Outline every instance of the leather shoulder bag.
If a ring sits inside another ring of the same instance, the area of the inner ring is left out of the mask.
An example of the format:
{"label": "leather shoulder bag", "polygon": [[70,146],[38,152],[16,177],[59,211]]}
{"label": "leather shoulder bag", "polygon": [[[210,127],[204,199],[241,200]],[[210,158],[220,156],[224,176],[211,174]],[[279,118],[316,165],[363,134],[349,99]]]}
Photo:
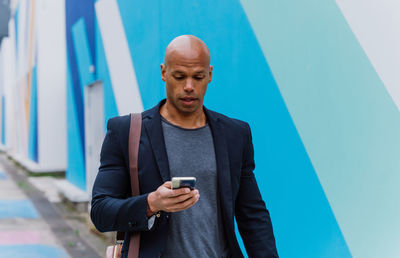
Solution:
{"label": "leather shoulder bag", "polygon": [[[138,154],[140,139],[141,132],[142,118],[141,113],[132,113],[131,116],[129,138],[129,160],[130,180],[131,184],[132,196],[137,196],[140,194],[139,189],[138,166]],[[108,246],[106,252],[106,258],[120,258],[123,242],[124,236],[124,232],[117,232],[117,240],[115,245]],[[129,247],[128,252],[128,258],[138,258],[139,253],[140,241],[140,232],[135,232],[131,234]]]}

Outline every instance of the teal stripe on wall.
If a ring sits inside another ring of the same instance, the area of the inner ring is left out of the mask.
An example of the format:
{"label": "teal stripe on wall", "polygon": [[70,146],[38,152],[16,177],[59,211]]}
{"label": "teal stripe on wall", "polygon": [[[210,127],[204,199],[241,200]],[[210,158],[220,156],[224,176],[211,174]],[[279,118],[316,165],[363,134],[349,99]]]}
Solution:
{"label": "teal stripe on wall", "polygon": [[5,116],[6,114],[5,107],[6,109],[5,100],[6,102],[4,94],[1,98],[1,104],[2,108],[1,113],[2,111],[2,118],[1,116],[2,122],[1,126],[2,126],[1,136],[2,144],[5,145],[6,145],[6,136],[5,138],[6,132],[5,133],[6,128],[5,123],[6,119]]}
{"label": "teal stripe on wall", "polygon": [[72,35],[76,57],[79,74],[81,86],[82,86],[82,96],[84,95],[83,88],[93,82],[94,82],[94,69],[92,72],[90,69],[91,67],[94,68],[91,56],[90,57],[90,52],[88,40],[85,26],[84,22],[85,22],[83,18],[80,18],[72,27]]}
{"label": "teal stripe on wall", "polygon": [[284,0],[278,1],[243,1],[242,2],[265,56],[269,63],[280,90],[313,164],[342,231],[352,253],[355,257],[396,257],[400,252],[400,205],[396,205],[400,191],[400,117],[395,105],[334,1],[319,1],[315,0],[295,1]]}
{"label": "teal stripe on wall", "polygon": [[19,18],[19,14],[20,12],[19,1],[15,10],[14,18],[15,32],[15,39],[16,55],[16,62],[18,59],[18,49],[19,43],[18,45],[18,40]]}
{"label": "teal stripe on wall", "polygon": [[77,113],[77,107],[74,98],[72,81],[68,58],[67,59],[67,140],[67,164],[66,179],[81,189],[86,191],[86,182],[85,165],[84,152],[83,152]]}
{"label": "teal stripe on wall", "polygon": [[36,66],[32,69],[31,80],[31,90],[30,107],[29,112],[30,110],[29,119],[29,129],[28,156],[30,160],[37,162],[39,161],[38,152],[38,127],[37,122],[38,124],[37,117],[37,68]]}

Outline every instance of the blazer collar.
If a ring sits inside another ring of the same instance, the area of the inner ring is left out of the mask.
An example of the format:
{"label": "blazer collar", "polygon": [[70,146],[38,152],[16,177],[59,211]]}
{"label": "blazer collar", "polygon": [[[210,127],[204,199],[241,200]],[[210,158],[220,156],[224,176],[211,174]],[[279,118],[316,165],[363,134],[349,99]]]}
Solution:
{"label": "blazer collar", "polygon": [[142,113],[143,119],[143,123],[145,127],[147,134],[148,134],[151,145],[157,164],[163,182],[171,180],[168,160],[161,121],[161,116],[159,111],[160,107],[164,104],[166,100],[165,99],[161,101],[156,106],[151,109],[146,111]]}
{"label": "blazer collar", "polygon": [[[218,189],[223,218],[230,219],[234,213],[233,208],[233,202],[231,180],[230,168],[229,155],[224,129],[219,115],[215,112],[209,110],[204,107],[205,112],[212,132],[215,152],[216,156],[217,169],[217,173]],[[234,234],[234,231],[229,233]],[[228,231],[231,231],[229,227]]]}

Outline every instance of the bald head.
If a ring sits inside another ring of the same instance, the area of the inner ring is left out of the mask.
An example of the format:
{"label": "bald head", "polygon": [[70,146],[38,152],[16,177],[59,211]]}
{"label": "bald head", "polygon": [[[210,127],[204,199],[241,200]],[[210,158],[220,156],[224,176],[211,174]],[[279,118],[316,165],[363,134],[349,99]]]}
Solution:
{"label": "bald head", "polygon": [[201,121],[205,122],[205,116],[202,108],[204,96],[208,85],[212,79],[212,72],[213,68],[210,64],[210,54],[208,48],[203,41],[196,37],[191,35],[184,35],[178,37],[171,41],[166,50],[164,64],[160,64],[161,72],[161,79],[165,82],[167,99],[166,103],[160,111],[163,116],[170,119],[183,119],[182,121],[189,117],[193,117],[202,118]]}
{"label": "bald head", "polygon": [[197,59],[205,65],[209,67],[210,61],[210,53],[208,48],[206,44],[202,40],[195,36],[191,35],[183,35],[177,37],[171,41],[167,47],[164,58],[164,62],[166,66],[172,62],[174,62],[176,58],[181,59],[179,58],[190,59]]}

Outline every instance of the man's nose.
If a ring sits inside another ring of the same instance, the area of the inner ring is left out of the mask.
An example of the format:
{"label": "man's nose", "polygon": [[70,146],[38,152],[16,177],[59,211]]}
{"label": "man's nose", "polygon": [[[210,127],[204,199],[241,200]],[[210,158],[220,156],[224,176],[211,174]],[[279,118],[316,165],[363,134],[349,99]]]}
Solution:
{"label": "man's nose", "polygon": [[192,92],[194,89],[193,85],[193,81],[191,79],[187,79],[185,84],[184,87],[184,91],[188,92]]}

